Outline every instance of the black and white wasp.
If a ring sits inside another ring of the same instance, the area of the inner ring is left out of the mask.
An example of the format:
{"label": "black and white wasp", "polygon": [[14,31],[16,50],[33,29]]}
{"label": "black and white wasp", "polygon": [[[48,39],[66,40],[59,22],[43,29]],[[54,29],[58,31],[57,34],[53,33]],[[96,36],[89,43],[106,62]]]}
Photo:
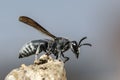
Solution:
{"label": "black and white wasp", "polygon": [[55,55],[56,59],[60,58],[61,56],[65,59],[64,62],[68,61],[69,59],[69,57],[64,56],[64,54],[63,53],[70,49],[71,49],[74,54],[75,54],[76,58],[80,57],[79,56],[80,51],[80,47],[84,45],[92,46],[91,44],[87,43],[83,43],[81,42],[87,38],[88,37],[83,37],[78,43],[75,41],[71,41],[68,39],[61,37],[56,37],[56,36],[52,34],[48,31],[35,21],[32,19],[28,17],[24,16],[20,16],[19,18],[19,22],[20,21],[27,24],[41,32],[52,38],[53,39],[38,40],[34,40],[29,42],[25,44],[19,52],[19,58],[22,58],[27,57],[31,55],[35,54],[36,57],[34,58],[37,59],[37,55],[43,51],[48,55],[53,54]]}

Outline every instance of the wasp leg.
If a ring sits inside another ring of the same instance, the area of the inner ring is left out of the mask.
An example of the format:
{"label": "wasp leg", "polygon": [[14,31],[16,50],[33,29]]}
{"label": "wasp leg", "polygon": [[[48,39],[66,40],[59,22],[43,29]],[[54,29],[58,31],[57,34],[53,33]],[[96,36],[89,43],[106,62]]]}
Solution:
{"label": "wasp leg", "polygon": [[51,52],[46,51],[46,54],[44,54],[48,56],[51,55]]}
{"label": "wasp leg", "polygon": [[63,55],[65,54],[61,53],[62,57],[66,59],[65,60],[64,63],[68,61],[69,59],[70,58]]}
{"label": "wasp leg", "polygon": [[61,52],[60,52],[56,54],[55,53],[56,59],[58,59],[60,61],[62,61],[61,56]]}
{"label": "wasp leg", "polygon": [[58,55],[56,55],[56,59],[58,59]]}
{"label": "wasp leg", "polygon": [[39,60],[38,59],[38,55],[40,51],[40,45],[38,45],[35,55],[35,61]]}

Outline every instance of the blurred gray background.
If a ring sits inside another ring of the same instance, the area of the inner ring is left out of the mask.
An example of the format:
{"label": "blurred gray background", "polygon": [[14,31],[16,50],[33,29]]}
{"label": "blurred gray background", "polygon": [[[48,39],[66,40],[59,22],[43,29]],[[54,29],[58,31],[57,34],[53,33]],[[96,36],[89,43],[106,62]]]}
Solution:
{"label": "blurred gray background", "polygon": [[27,42],[31,40],[42,39],[46,39],[44,38],[50,39],[50,38],[42,34],[36,30],[18,21],[19,16],[27,16],[32,18],[42,25],[43,26],[49,31],[57,36],[59,36],[67,38],[71,40],[74,40],[79,41],[82,37],[87,36],[88,38],[85,42],[89,42],[94,46],[90,47],[85,46],[81,47],[81,52],[79,58],[80,59],[76,59],[74,54],[69,50],[69,51],[64,54],[69,57],[70,57],[70,59],[65,65],[65,66],[67,73],[68,80],[120,80],[120,26],[120,0],[38,0],[30,0],[32,1],[24,0],[11,0],[0,0],[0,80],[3,80],[6,75],[14,68],[18,67],[23,63],[27,65],[33,63],[34,57],[35,56],[31,56],[23,59],[18,59],[18,52],[23,45]]}

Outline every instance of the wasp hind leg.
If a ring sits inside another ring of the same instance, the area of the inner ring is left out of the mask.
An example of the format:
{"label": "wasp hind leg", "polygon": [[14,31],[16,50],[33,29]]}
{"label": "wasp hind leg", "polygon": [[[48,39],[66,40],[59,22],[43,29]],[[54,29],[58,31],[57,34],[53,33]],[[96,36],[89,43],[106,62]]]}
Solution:
{"label": "wasp hind leg", "polygon": [[39,60],[38,59],[38,55],[40,52],[40,46],[39,44],[36,50],[35,57],[35,61]]}

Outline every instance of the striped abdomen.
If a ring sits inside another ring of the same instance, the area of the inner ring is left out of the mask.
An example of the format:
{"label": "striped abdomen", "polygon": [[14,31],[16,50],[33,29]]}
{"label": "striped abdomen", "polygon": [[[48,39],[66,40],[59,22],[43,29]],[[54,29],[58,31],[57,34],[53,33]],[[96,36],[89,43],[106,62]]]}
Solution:
{"label": "striped abdomen", "polygon": [[19,52],[19,58],[22,58],[27,57],[31,55],[36,54],[36,51],[39,45],[39,49],[38,53],[43,52],[41,51],[45,51],[46,52],[48,45],[48,40],[34,40],[32,41],[31,41],[27,43],[23,46]]}

